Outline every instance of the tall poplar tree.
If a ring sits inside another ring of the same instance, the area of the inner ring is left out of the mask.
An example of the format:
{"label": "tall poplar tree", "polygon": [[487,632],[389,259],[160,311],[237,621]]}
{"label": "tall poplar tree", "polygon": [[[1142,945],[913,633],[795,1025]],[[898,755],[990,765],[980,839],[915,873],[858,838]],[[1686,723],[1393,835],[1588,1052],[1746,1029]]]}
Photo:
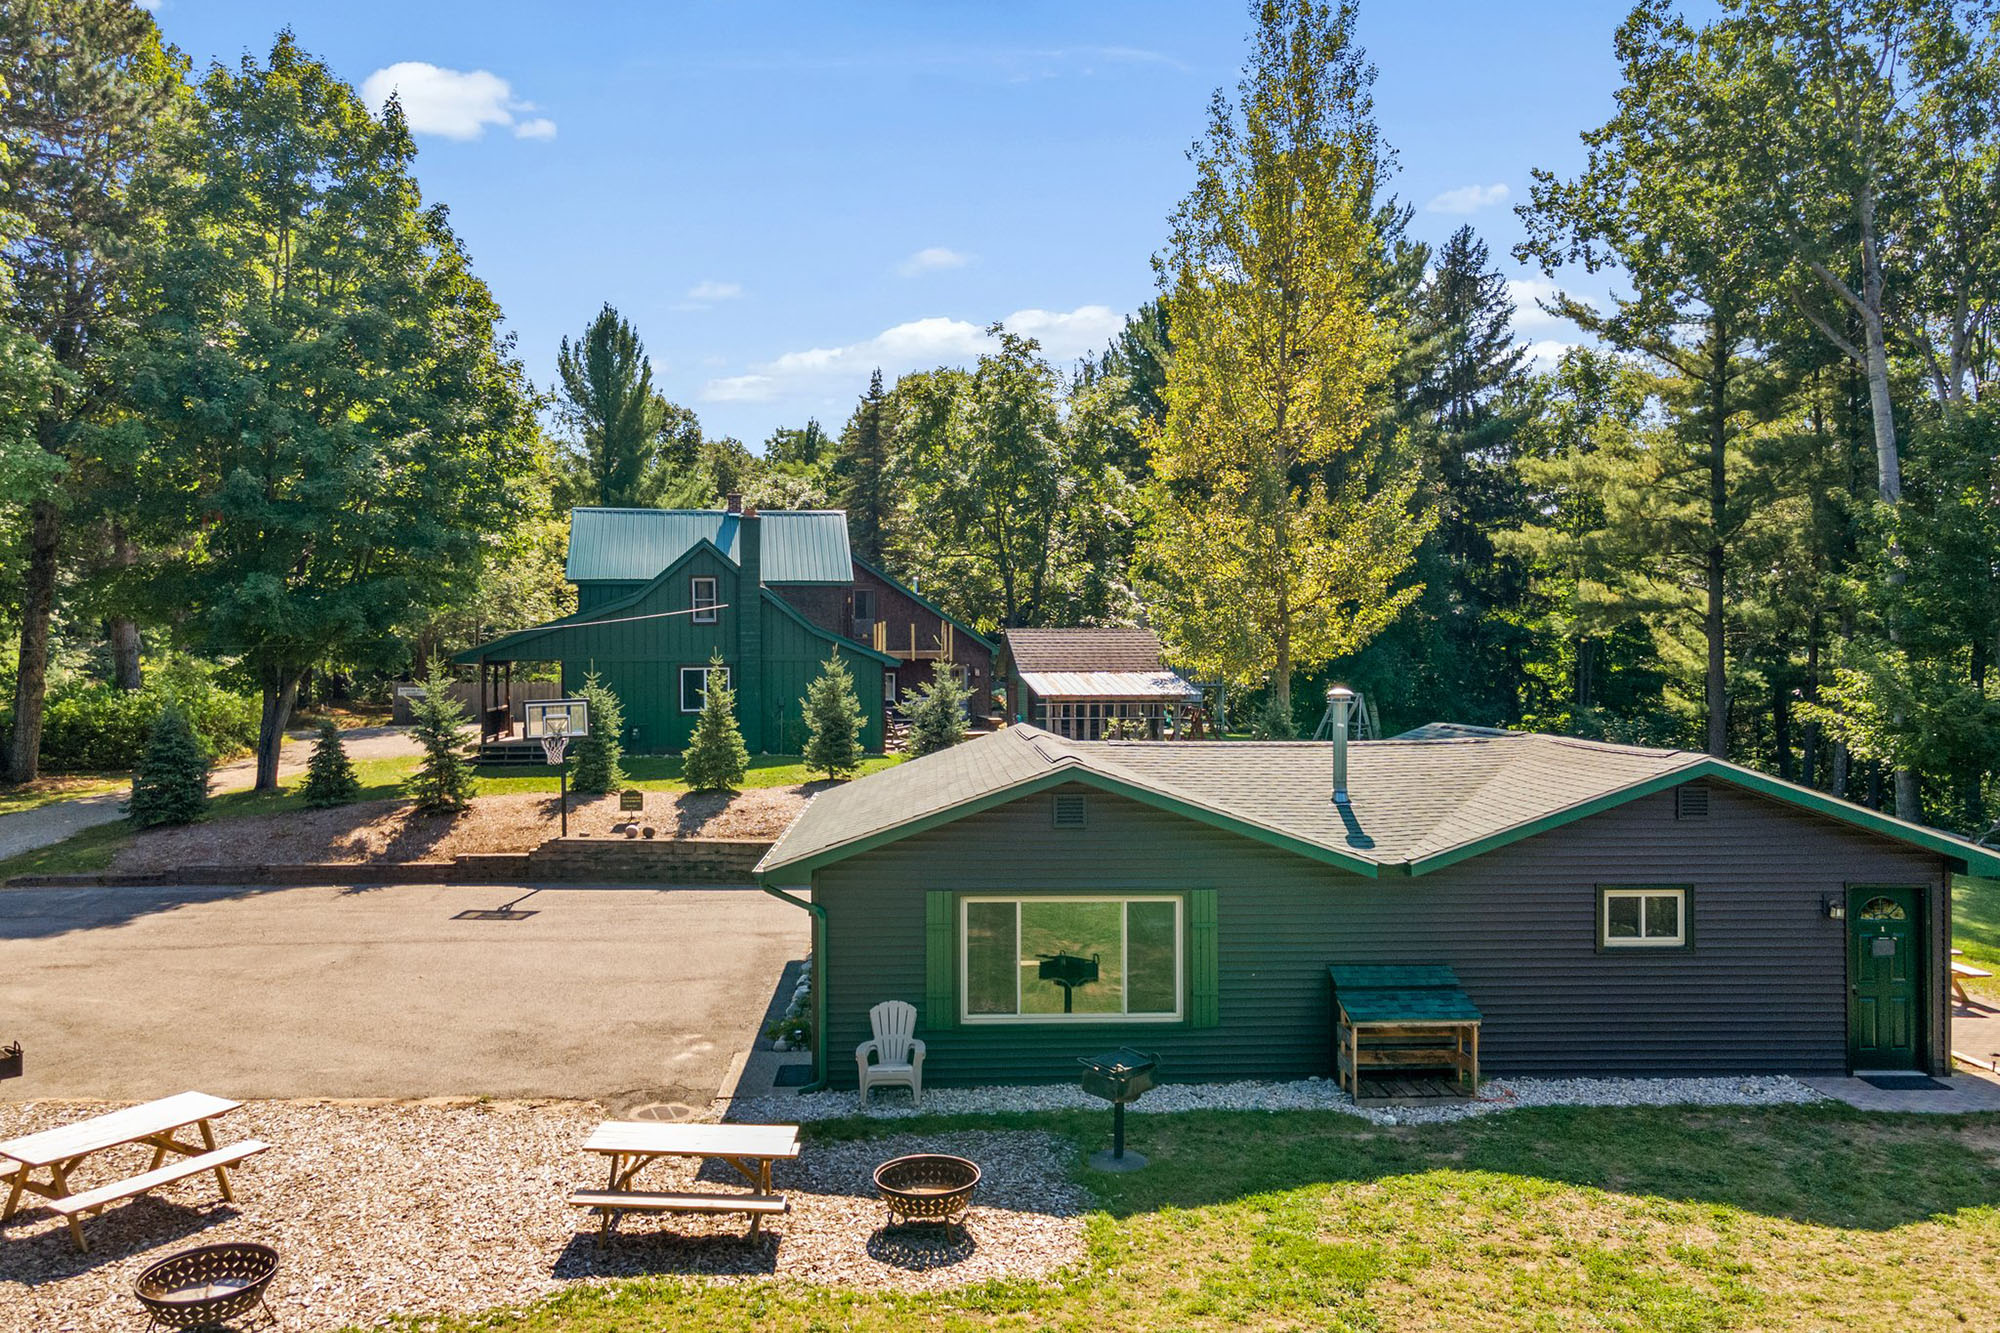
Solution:
{"label": "tall poplar tree", "polygon": [[607,302],[574,344],[567,336],[559,344],[557,366],[564,397],[560,413],[573,435],[573,466],[578,494],[586,504],[611,507],[632,507],[644,504],[644,488],[652,472],[670,405],[653,392],[651,365],[634,327]]}
{"label": "tall poplar tree", "polygon": [[135,389],[149,410],[150,518],[165,554],[146,582],[200,648],[239,657],[263,694],[256,787],[275,789],[279,751],[304,672],[315,664],[380,649],[417,608],[448,602],[478,580],[494,534],[510,522],[509,484],[532,463],[535,434],[523,373],[499,331],[500,314],[439,209],[423,207],[412,171],[415,148],[395,103],[376,120],[359,96],[283,33],[264,64],[247,55],[236,69],[216,65],[202,82],[198,115],[177,142],[168,203],[177,216],[147,362],[135,369]]}
{"label": "tall poplar tree", "polygon": [[1384,373],[1383,339],[1368,291],[1377,242],[1370,215],[1387,158],[1372,118],[1372,69],[1354,40],[1355,4],[1300,0],[1260,0],[1250,59],[1235,102],[1217,91],[1206,136],[1191,151],[1197,183],[1172,217],[1170,245],[1156,260],[1174,345],[1166,382],[1167,417],[1153,448],[1152,518],[1141,550],[1155,620],[1178,662],[1246,686],[1267,680],[1279,707],[1289,707],[1292,672],[1357,650],[1406,608],[1419,589],[1398,585],[1427,526],[1414,512],[1415,469],[1390,459],[1368,430],[1371,392]]}
{"label": "tall poplar tree", "polygon": [[12,726],[4,764],[7,780],[24,783],[37,775],[53,617],[74,512],[91,506],[103,426],[117,413],[125,387],[118,363],[133,317],[144,257],[156,219],[134,190],[183,91],[181,72],[148,14],[124,0],[11,0],[0,8],[0,136],[8,163],[0,178],[0,212],[16,219],[5,255],[14,281],[6,319],[61,371],[34,390],[33,436],[49,465],[33,470],[38,486],[28,501],[28,533]]}

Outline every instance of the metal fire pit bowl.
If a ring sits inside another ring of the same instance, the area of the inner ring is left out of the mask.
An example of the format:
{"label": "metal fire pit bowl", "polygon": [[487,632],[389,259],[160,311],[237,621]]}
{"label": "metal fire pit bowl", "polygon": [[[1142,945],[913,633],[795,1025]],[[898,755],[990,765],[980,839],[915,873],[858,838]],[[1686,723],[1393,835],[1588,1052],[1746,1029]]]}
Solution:
{"label": "metal fire pit bowl", "polygon": [[242,1242],[203,1246],[178,1253],[146,1269],[133,1284],[135,1293],[152,1318],[148,1328],[192,1329],[220,1324],[261,1308],[266,1316],[274,1319],[264,1301],[264,1291],[279,1267],[279,1254],[274,1248],[260,1244]]}
{"label": "metal fire pit bowl", "polygon": [[878,1192],[889,1208],[891,1225],[925,1222],[963,1225],[973,1194],[981,1178],[980,1167],[967,1159],[941,1154],[914,1154],[887,1161],[876,1168],[873,1178]]}

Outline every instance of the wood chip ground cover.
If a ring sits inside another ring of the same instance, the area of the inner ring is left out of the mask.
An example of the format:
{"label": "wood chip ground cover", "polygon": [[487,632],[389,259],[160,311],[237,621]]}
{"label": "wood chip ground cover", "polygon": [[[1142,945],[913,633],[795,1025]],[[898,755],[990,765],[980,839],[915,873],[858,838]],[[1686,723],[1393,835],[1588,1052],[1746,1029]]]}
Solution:
{"label": "wood chip ground cover", "polygon": [[[791,1211],[748,1240],[743,1219],[628,1216],[608,1247],[597,1247],[595,1216],[564,1202],[573,1185],[600,1185],[606,1165],[579,1147],[604,1113],[590,1103],[420,1103],[251,1102],[216,1125],[223,1143],[254,1135],[275,1146],[235,1173],[237,1203],[221,1203],[211,1176],[179,1183],[85,1221],[91,1252],[77,1254],[61,1219],[46,1209],[26,1207],[0,1234],[0,1326],[58,1333],[114,1333],[144,1325],[129,1285],[146,1266],[180,1249],[232,1239],[269,1242],[283,1255],[269,1300],[287,1330],[316,1330],[377,1323],[394,1314],[466,1313],[519,1304],[575,1284],[646,1274],[675,1274],[726,1282],[752,1279],[920,1293],[1001,1278],[1043,1278],[1082,1259],[1085,1196],[1069,1179],[1067,1141],[1036,1132],[971,1130],[808,1145],[798,1162],[778,1164],[773,1184],[791,1200]],[[985,1176],[963,1235],[921,1227],[890,1229],[870,1179],[877,1163],[913,1151],[946,1151],[979,1161]],[[0,1139],[33,1132],[113,1109],[111,1104],[46,1102],[0,1105]],[[653,1190],[737,1188],[726,1165],[706,1167],[698,1183],[691,1162],[650,1166],[639,1182]],[[130,1148],[96,1161],[79,1184],[145,1168],[150,1150]]]}

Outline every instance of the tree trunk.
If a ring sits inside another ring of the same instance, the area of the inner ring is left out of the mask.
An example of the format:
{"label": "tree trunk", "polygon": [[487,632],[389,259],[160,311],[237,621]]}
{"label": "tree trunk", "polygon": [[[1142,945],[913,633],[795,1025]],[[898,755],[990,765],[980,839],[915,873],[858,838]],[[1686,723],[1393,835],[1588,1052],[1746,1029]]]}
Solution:
{"label": "tree trunk", "polygon": [[1772,707],[1772,733],[1778,777],[1789,782],[1794,779],[1794,763],[1789,694],[1782,686],[1775,686],[1773,690]]}
{"label": "tree trunk", "polygon": [[[107,638],[112,660],[113,686],[120,691],[135,692],[143,687],[141,659],[142,653],[142,640],[136,621],[126,617],[113,617],[107,625]],[[114,524],[111,535],[112,554],[115,565],[126,570],[135,563],[136,552],[122,525]]]}
{"label": "tree trunk", "polygon": [[28,562],[22,594],[21,630],[12,727],[6,757],[6,779],[12,783],[32,782],[39,774],[39,744],[42,736],[50,636],[61,534],[61,515],[54,501],[44,498],[31,506]]}
{"label": "tree trunk", "polygon": [[1705,598],[1704,631],[1706,642],[1705,696],[1707,711],[1707,752],[1717,758],[1728,757],[1728,706],[1725,641],[1725,554],[1723,534],[1728,520],[1726,454],[1728,433],[1729,339],[1719,318],[1711,327],[1711,360],[1708,477],[1708,521],[1710,542],[1705,557]]}
{"label": "tree trunk", "polygon": [[296,702],[302,672],[298,669],[273,667],[262,672],[262,696],[263,706],[258,739],[255,790],[274,791],[278,789],[279,760],[287,726]]}

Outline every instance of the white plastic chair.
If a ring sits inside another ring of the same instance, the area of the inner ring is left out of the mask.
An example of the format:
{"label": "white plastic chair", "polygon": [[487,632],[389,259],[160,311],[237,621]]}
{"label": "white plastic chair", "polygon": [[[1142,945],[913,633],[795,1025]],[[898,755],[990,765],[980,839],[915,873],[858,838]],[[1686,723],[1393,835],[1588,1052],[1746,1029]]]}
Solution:
{"label": "white plastic chair", "polygon": [[914,1036],[917,1012],[913,1005],[902,1001],[885,1001],[871,1008],[870,1019],[873,1038],[856,1048],[861,1103],[866,1107],[871,1086],[909,1086],[917,1105],[921,1105],[921,1074],[926,1044]]}

